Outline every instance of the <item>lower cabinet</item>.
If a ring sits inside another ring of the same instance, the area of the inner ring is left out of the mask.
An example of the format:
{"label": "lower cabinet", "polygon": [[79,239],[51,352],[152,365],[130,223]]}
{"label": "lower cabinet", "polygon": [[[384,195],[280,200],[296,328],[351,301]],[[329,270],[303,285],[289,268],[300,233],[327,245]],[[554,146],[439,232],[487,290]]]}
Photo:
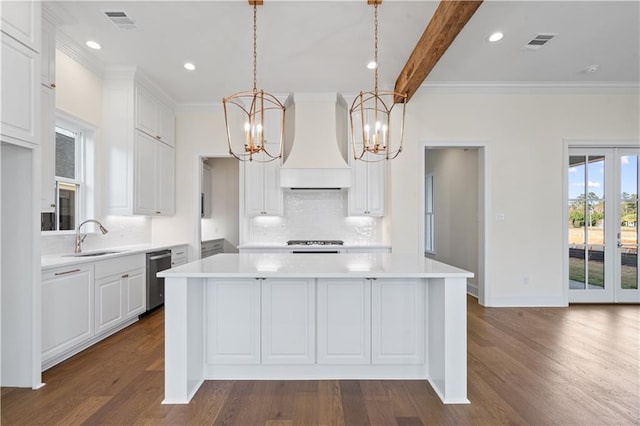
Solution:
{"label": "lower cabinet", "polygon": [[211,280],[206,292],[207,306],[212,307],[207,311],[206,326],[207,333],[206,344],[207,362],[211,364],[260,364],[260,303],[261,283],[260,279],[248,278],[246,279],[221,279]]}
{"label": "lower cabinet", "polygon": [[262,364],[315,364],[315,279],[271,279],[262,279]]}
{"label": "lower cabinet", "polygon": [[172,268],[183,265],[187,263],[187,252],[188,246],[184,245],[179,246],[171,248],[171,266]]}
{"label": "lower cabinet", "polygon": [[57,355],[80,344],[94,335],[93,307],[94,291],[94,270],[93,265],[50,270],[42,275],[42,363],[46,362]]}
{"label": "lower cabinet", "polygon": [[371,321],[371,289],[370,280],[362,279],[318,279],[317,349],[318,359],[318,364],[368,364],[371,360]]}
{"label": "lower cabinet", "polygon": [[135,320],[138,315],[145,312],[146,291],[145,254],[141,253],[91,263],[45,271],[42,275],[42,364],[44,368],[50,367],[124,327]]}
{"label": "lower cabinet", "polygon": [[425,357],[425,286],[420,279],[372,279],[371,284],[371,304],[372,308],[371,321],[371,332],[372,364],[423,364]]}
{"label": "lower cabinet", "polygon": [[207,315],[206,324],[206,359],[208,364],[233,365],[249,364],[278,365],[357,365],[380,364],[396,365],[421,364],[425,362],[426,304],[425,286],[421,279],[317,279],[240,278],[236,279],[211,279],[207,285],[206,296]]}

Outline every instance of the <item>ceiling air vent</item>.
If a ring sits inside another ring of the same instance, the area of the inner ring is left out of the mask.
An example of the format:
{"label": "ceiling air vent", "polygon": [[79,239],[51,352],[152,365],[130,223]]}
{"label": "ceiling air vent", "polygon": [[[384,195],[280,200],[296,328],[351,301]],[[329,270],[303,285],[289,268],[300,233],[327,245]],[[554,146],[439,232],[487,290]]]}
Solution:
{"label": "ceiling air vent", "polygon": [[107,17],[118,29],[125,30],[131,30],[137,28],[133,19],[128,16],[125,12],[121,11],[106,11],[104,12]]}
{"label": "ceiling air vent", "polygon": [[529,50],[537,50],[539,49],[553,39],[559,34],[556,33],[546,33],[542,34],[538,34],[526,44],[523,48]]}

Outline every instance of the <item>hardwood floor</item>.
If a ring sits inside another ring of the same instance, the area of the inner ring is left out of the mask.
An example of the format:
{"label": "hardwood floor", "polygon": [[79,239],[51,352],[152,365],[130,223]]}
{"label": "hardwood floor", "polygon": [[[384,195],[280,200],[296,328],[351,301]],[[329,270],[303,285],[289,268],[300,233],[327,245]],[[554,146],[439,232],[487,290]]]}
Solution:
{"label": "hardwood floor", "polygon": [[102,424],[117,425],[209,425],[368,425],[483,425],[511,424],[612,425],[640,424],[640,307],[630,305],[608,306],[579,305],[568,308],[483,308],[472,298],[468,298],[468,392],[471,405],[443,405],[426,381],[207,381],[188,405],[163,405],[163,312],[159,311],[89,349],[44,373],[45,387],[40,390],[2,388],[0,408],[2,425]]}

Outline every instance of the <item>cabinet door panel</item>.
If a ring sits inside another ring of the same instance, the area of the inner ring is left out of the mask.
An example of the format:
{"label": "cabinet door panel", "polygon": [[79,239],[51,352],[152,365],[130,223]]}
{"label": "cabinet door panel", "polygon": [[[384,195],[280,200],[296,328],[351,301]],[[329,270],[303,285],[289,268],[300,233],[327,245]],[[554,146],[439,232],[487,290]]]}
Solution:
{"label": "cabinet door panel", "polygon": [[[281,164],[281,160],[276,160],[264,164],[264,208],[267,215],[276,215],[280,216],[283,215],[283,191],[280,185],[279,176],[279,172]],[[274,153],[276,150],[274,147],[273,149]]]}
{"label": "cabinet door panel", "polygon": [[55,45],[56,41],[55,34],[55,25],[47,19],[42,19],[42,26],[41,52],[41,83],[50,88],[55,87]]}
{"label": "cabinet door panel", "polygon": [[41,3],[34,1],[2,1],[2,13],[0,16],[0,29],[31,49],[36,52],[40,52],[41,7]]}
{"label": "cabinet door panel", "polygon": [[207,313],[206,344],[206,355],[208,363],[226,364],[260,364],[260,281],[255,279],[215,279],[208,283],[206,292],[207,304],[210,308]]}
{"label": "cabinet door panel", "polygon": [[157,169],[158,165],[156,153],[156,140],[141,132],[136,132],[135,175],[134,208],[134,213],[151,215],[156,214],[156,201],[157,195],[156,185]]}
{"label": "cabinet door panel", "polygon": [[140,86],[136,86],[136,128],[146,133],[154,138],[159,135],[158,128],[158,104],[155,98],[146,90]]}
{"label": "cabinet door panel", "polygon": [[146,300],[146,291],[145,270],[141,269],[134,271],[128,273],[125,282],[124,313],[124,317],[129,318],[134,317],[144,312],[146,308],[145,304]]}
{"label": "cabinet door panel", "polygon": [[425,319],[424,315],[425,301],[424,285],[420,279],[376,279],[372,283],[372,364],[419,364],[424,362],[425,344]]}
{"label": "cabinet door panel", "polygon": [[55,94],[54,90],[45,86],[41,86],[41,105],[42,109],[41,118],[41,159],[42,173],[41,177],[42,181],[41,194],[41,212],[55,212],[55,112]]}
{"label": "cabinet door panel", "polygon": [[315,360],[315,303],[314,280],[302,279],[265,279],[262,284],[262,364],[313,364]]}
{"label": "cabinet door panel", "polygon": [[371,363],[370,350],[370,326],[371,286],[369,280],[359,279],[318,279],[318,340],[318,364],[367,364]]}
{"label": "cabinet door panel", "polygon": [[96,281],[95,292],[95,328],[97,334],[116,325],[123,320],[122,295],[123,279],[119,276],[112,277]]}
{"label": "cabinet door panel", "polygon": [[175,116],[174,111],[170,108],[162,104],[159,104],[158,109],[158,128],[159,126],[158,133],[162,141],[172,147],[175,147]]}
{"label": "cabinet door panel", "polygon": [[161,142],[156,142],[157,154],[158,160],[157,181],[160,185],[157,185],[157,213],[164,215],[173,215],[175,212],[175,151],[173,147],[168,146]]}
{"label": "cabinet door panel", "polygon": [[2,67],[1,79],[2,95],[1,99],[2,123],[0,127],[2,135],[33,144],[38,144],[36,127],[40,96],[39,83],[40,72],[38,55],[21,44],[2,33],[0,37],[2,46],[0,50]]}
{"label": "cabinet door panel", "polygon": [[42,357],[44,361],[76,345],[80,344],[94,335],[93,312],[93,301],[94,297],[93,288],[93,267],[85,267],[68,274],[63,271],[59,275],[42,281]]}
{"label": "cabinet door panel", "polygon": [[259,216],[265,213],[264,202],[264,164],[256,162],[244,162],[240,165],[244,170],[244,192],[245,212],[247,216]]}

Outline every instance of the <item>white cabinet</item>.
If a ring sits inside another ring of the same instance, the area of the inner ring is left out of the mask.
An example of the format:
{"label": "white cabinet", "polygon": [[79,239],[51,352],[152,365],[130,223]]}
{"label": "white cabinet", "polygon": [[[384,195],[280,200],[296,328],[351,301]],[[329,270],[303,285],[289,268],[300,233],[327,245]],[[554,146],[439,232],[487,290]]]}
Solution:
{"label": "white cabinet", "polygon": [[[283,216],[283,194],[279,179],[279,172],[282,160],[278,159],[267,163],[260,163],[256,161],[242,163],[244,170],[244,192],[245,214],[249,216],[274,215],[279,216]],[[256,160],[262,159],[265,154],[260,154],[256,156]]]}
{"label": "white cabinet", "polygon": [[187,263],[187,245],[180,245],[182,246],[173,247],[171,250],[171,268],[175,267],[180,266]]}
{"label": "white cabinet", "polygon": [[161,141],[175,148],[175,122],[174,113],[172,109],[158,100],[150,91],[137,84],[135,88],[136,96],[135,100],[136,112],[135,124],[136,128],[156,139]]}
{"label": "white cabinet", "polygon": [[315,364],[315,279],[280,279],[270,278],[262,280],[262,364]]}
{"label": "white cabinet", "polygon": [[82,265],[55,269],[42,274],[42,361],[44,362],[82,343],[93,336],[94,332],[93,310],[94,288],[94,270],[93,265],[86,266]]}
{"label": "white cabinet", "polygon": [[224,253],[224,239],[216,239],[214,240],[201,241],[201,259],[212,256],[216,254]]}
{"label": "white cabinet", "polygon": [[201,218],[210,218],[212,213],[212,171],[210,166],[203,164],[201,187]]}
{"label": "white cabinet", "polygon": [[220,279],[210,280],[206,289],[206,296],[207,306],[212,307],[207,311],[206,358],[208,363],[223,364],[260,364],[260,295],[261,289],[260,280],[251,278],[246,279]]}
{"label": "white cabinet", "polygon": [[350,158],[351,172],[351,186],[349,190],[349,195],[348,212],[350,216],[366,215],[373,216],[384,216],[385,171],[386,165],[384,161],[376,162],[366,162]]}
{"label": "white cabinet", "polygon": [[56,29],[53,23],[43,15],[42,24],[42,33],[40,55],[41,53],[41,84],[50,88],[55,88],[55,78],[56,64],[55,60],[56,40]]}
{"label": "white cabinet", "polygon": [[103,333],[144,312],[145,308],[146,293],[145,282],[145,259],[143,253],[129,256],[100,261],[95,264],[95,331],[96,335]]}
{"label": "white cabinet", "polygon": [[[38,118],[40,111],[40,62],[39,54],[1,32],[1,61],[2,65],[1,80],[2,93],[1,100],[1,108],[2,112],[0,130],[3,141],[24,145],[25,142],[31,144],[38,144],[39,129]],[[6,2],[2,2],[3,20],[6,6]]]}
{"label": "white cabinet", "polygon": [[152,138],[144,133],[136,131],[135,159],[136,157],[134,176],[134,214],[147,215],[173,215],[175,210],[174,193],[175,178],[174,174],[175,154],[174,149]]}
{"label": "white cabinet", "polygon": [[420,279],[376,279],[372,280],[372,310],[371,314],[372,342],[372,364],[423,364],[425,357],[425,300],[424,285]]}
{"label": "white cabinet", "polygon": [[360,279],[318,279],[317,304],[317,338],[318,364],[369,364],[371,360],[371,285],[370,280]]}
{"label": "white cabinet", "polygon": [[21,0],[23,1],[2,1],[2,12],[0,16],[0,30],[35,52],[40,52],[41,22],[41,4],[39,1]]}
{"label": "white cabinet", "polygon": [[[110,213],[122,215],[160,215],[169,216],[175,214],[175,155],[173,133],[173,110],[165,105],[162,115],[164,119],[158,120],[156,115],[158,108],[154,103],[162,96],[143,87],[136,81],[136,73],[130,70],[119,71],[109,70],[104,83],[104,127],[106,184],[108,197],[107,207]],[[156,132],[159,120],[170,122],[162,129],[171,128],[170,132],[163,130],[161,135]],[[157,107],[139,105],[144,102],[153,104]],[[150,95],[138,96],[142,92]]]}
{"label": "white cabinet", "polygon": [[56,203],[55,190],[55,91],[49,87],[42,85],[40,86],[41,98],[41,136],[40,140],[41,148],[41,212],[54,212]]}

